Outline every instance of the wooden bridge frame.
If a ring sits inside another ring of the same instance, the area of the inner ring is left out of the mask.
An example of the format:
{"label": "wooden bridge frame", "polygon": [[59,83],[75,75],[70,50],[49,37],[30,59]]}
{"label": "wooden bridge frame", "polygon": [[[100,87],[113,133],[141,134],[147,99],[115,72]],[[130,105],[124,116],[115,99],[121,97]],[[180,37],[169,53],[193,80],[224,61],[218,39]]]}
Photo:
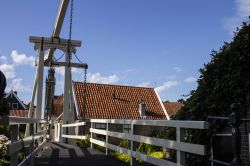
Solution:
{"label": "wooden bridge frame", "polygon": [[[11,143],[7,145],[8,149],[8,152],[7,152],[10,158],[10,166],[15,166],[20,165],[18,166],[27,165],[34,165],[34,158],[42,147],[43,145],[46,141],[47,131],[48,131],[46,121],[41,119],[27,118],[8,116],[6,116],[0,119],[0,125],[9,125],[10,127],[10,135]],[[27,125],[27,124],[31,125],[29,128],[29,133],[26,137],[21,139],[19,136],[19,133],[20,125]],[[28,154],[22,162],[18,163],[18,153],[22,150],[26,150],[24,151]]]}
{"label": "wooden bridge frame", "polygon": [[[131,158],[137,158],[143,161],[153,164],[161,166],[169,165],[172,166],[176,166],[185,165],[185,153],[190,153],[200,155],[206,155],[206,147],[202,145],[184,142],[184,137],[185,129],[196,129],[205,130],[209,128],[208,122],[204,121],[190,121],[168,120],[130,120],[108,119],[90,119],[91,127],[89,130],[91,134],[90,143],[91,141],[91,148],[93,148],[93,144],[95,144],[106,148],[106,155],[109,155],[109,150],[127,154],[131,157],[130,165],[134,165],[134,160]],[[21,166],[25,164],[34,165],[34,158],[42,147],[45,142],[47,137],[48,125],[45,120],[29,118],[24,118],[8,116],[0,119],[0,125],[10,125],[11,142],[8,146],[8,154],[11,160],[11,166]],[[135,151],[134,150],[133,142],[138,142],[167,148],[172,149],[177,151],[177,164],[163,159],[159,159],[139,152]],[[134,134],[133,129],[135,125],[151,126],[172,127],[176,128],[176,140],[170,140],[138,135]],[[131,125],[131,130],[130,134],[127,134],[118,132],[110,131],[108,126],[112,124],[124,124]],[[109,142],[109,137],[113,137],[121,139],[125,139],[129,140],[131,145],[130,149],[131,150],[114,145]],[[30,128],[30,135],[22,139],[18,138],[19,128],[19,124],[31,124],[35,126]],[[24,148],[30,153],[26,157],[22,162],[18,164],[18,152]],[[84,122],[76,122],[78,123],[64,124],[63,123],[62,128],[78,128],[87,124]],[[63,134],[62,137],[72,139],[86,139],[85,135],[69,135]],[[102,123],[107,125],[106,130],[97,129],[93,128],[95,123]],[[102,141],[94,138],[94,134],[97,134],[106,136],[106,141]]]}

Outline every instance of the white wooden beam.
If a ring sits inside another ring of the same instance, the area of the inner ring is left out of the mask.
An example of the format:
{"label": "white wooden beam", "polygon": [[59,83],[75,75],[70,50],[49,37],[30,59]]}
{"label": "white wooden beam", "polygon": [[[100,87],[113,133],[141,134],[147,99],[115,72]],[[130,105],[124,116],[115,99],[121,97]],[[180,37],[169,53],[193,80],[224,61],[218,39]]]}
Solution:
{"label": "white wooden beam", "polygon": [[39,51],[38,64],[38,71],[37,75],[38,73],[37,92],[37,96],[36,98],[37,100],[35,115],[36,118],[41,119],[42,115],[41,112],[42,114],[42,108],[43,92],[43,83],[44,67],[44,54],[43,43],[41,43],[41,47]]}
{"label": "white wooden beam", "polygon": [[[45,46],[48,45],[53,45],[68,46],[69,42],[69,40],[67,39],[60,38],[50,37],[46,37],[34,36],[30,36],[29,39],[30,42],[33,43],[39,43],[43,42]],[[71,46],[76,47],[80,47],[82,43],[81,41],[77,40],[71,40],[70,42]]]}
{"label": "white wooden beam", "polygon": [[157,146],[164,147],[180,151],[183,151],[195,154],[204,155],[206,154],[205,146],[203,145],[194,144],[190,143],[183,142],[179,142],[171,140],[162,139],[150,137],[137,135],[133,135],[122,133],[110,131],[103,130],[90,128],[90,132],[102,135],[107,135],[111,137],[114,137],[122,139],[126,139],[134,141]]}
{"label": "white wooden beam", "polygon": [[64,62],[52,62],[49,64],[45,64],[45,66],[52,67],[59,67],[64,66],[62,67],[68,66],[76,68],[86,68],[87,70],[88,66],[86,63],[82,64],[76,63],[72,63],[68,64]]}
{"label": "white wooden beam", "polygon": [[72,127],[79,126],[83,126],[87,123],[83,122],[76,122],[78,123],[65,124],[62,125],[62,127]]}
{"label": "white wooden beam", "polygon": [[77,139],[86,139],[86,136],[80,135],[68,135],[62,134],[63,139],[64,138]]}
{"label": "white wooden beam", "polygon": [[[70,0],[61,0],[60,6],[58,10],[58,12],[55,23],[52,35],[52,37],[59,37],[63,23],[66,13],[69,1]],[[48,61],[52,61],[52,59],[54,52],[55,49],[51,48],[53,49],[50,49],[46,57],[45,62],[46,64]]]}
{"label": "white wooden beam", "polygon": [[204,121],[191,121],[173,120],[132,120],[114,119],[91,119],[91,122],[98,123],[107,123],[108,120],[110,122],[108,123],[117,124],[129,124],[133,123],[135,125],[156,126],[173,127],[177,127],[193,129],[208,129],[209,127],[208,122]]}

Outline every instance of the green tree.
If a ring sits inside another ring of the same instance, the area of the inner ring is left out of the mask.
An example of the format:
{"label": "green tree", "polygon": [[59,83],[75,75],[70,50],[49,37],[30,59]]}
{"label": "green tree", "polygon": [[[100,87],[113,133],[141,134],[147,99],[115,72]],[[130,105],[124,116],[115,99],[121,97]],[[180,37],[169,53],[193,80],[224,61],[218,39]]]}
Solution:
{"label": "green tree", "polygon": [[[182,120],[207,120],[207,115],[222,116],[227,116],[231,113],[230,106],[233,103],[240,103],[239,111],[242,116],[245,116],[250,107],[250,26],[245,23],[243,23],[242,27],[236,32],[232,42],[223,44],[219,51],[212,51],[211,56],[211,61],[205,65],[200,71],[200,76],[198,80],[198,85],[196,90],[192,91],[186,100],[182,100],[184,106],[176,115],[173,119]],[[209,139],[205,138],[210,134],[206,132],[187,131],[187,137],[188,141],[209,145]],[[200,165],[200,162],[207,163],[207,158],[195,157],[197,158],[190,161],[189,165]],[[225,126],[225,123],[213,123],[211,127],[218,131],[222,131]]]}

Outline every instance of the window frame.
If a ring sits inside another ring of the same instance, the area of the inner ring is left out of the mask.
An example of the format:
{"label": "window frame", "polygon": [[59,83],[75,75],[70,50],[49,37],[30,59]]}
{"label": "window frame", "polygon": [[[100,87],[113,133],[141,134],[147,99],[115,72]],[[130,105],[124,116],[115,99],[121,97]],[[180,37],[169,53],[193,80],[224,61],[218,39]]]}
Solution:
{"label": "window frame", "polygon": [[[12,109],[14,110],[18,109],[18,103],[12,103]],[[13,106],[16,105],[16,107]]]}

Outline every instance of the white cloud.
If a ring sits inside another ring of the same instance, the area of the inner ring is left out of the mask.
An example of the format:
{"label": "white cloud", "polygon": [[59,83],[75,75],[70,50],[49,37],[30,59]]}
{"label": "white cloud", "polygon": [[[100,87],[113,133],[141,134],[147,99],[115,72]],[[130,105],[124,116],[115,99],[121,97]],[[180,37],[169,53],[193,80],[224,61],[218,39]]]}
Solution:
{"label": "white cloud", "polygon": [[168,81],[166,82],[165,82],[160,86],[155,89],[159,92],[157,93],[161,93],[172,87],[176,86],[180,83],[176,81]]}
{"label": "white cloud", "polygon": [[168,81],[169,80],[173,80],[176,79],[176,75],[169,75],[171,76],[167,76]]}
{"label": "white cloud", "polygon": [[33,67],[35,66],[35,58],[32,56],[28,56],[24,54],[18,54],[16,50],[13,50],[11,54],[12,59],[14,63],[14,64],[21,65],[29,65]]}
{"label": "white cloud", "polygon": [[236,13],[231,17],[226,19],[224,25],[225,28],[231,33],[236,30],[236,26],[237,27],[244,21],[248,20],[248,16],[250,15],[250,0],[237,0],[235,1],[236,9]]}
{"label": "white cloud", "polygon": [[5,56],[0,56],[0,63],[7,63],[7,57]]}
{"label": "white cloud", "polygon": [[64,76],[65,71],[64,67],[56,67],[55,70],[55,74],[61,74],[59,75]]}
{"label": "white cloud", "polygon": [[31,92],[32,90],[31,86],[29,85],[23,85],[22,83],[23,79],[21,78],[16,78],[18,79],[13,79],[11,83],[10,84],[7,89],[10,89],[8,90],[12,89],[19,92]]}
{"label": "white cloud", "polygon": [[135,86],[142,87],[149,87],[150,83],[151,82],[144,82]]}
{"label": "white cloud", "polygon": [[15,66],[12,64],[3,64],[1,65],[0,66],[0,70],[3,72],[7,79],[10,79],[15,78],[16,74],[15,70]]}
{"label": "white cloud", "polygon": [[95,83],[99,83],[110,84],[115,83],[119,81],[119,77],[116,75],[106,76],[108,77],[103,76],[99,73],[95,73],[93,74],[88,74],[87,79],[88,82]]}
{"label": "white cloud", "polygon": [[184,82],[189,83],[193,83],[197,81],[198,80],[194,77],[190,76],[191,77],[187,77],[184,81]]}
{"label": "white cloud", "polygon": [[179,67],[174,67],[173,69],[177,72],[181,72],[183,70]]}

